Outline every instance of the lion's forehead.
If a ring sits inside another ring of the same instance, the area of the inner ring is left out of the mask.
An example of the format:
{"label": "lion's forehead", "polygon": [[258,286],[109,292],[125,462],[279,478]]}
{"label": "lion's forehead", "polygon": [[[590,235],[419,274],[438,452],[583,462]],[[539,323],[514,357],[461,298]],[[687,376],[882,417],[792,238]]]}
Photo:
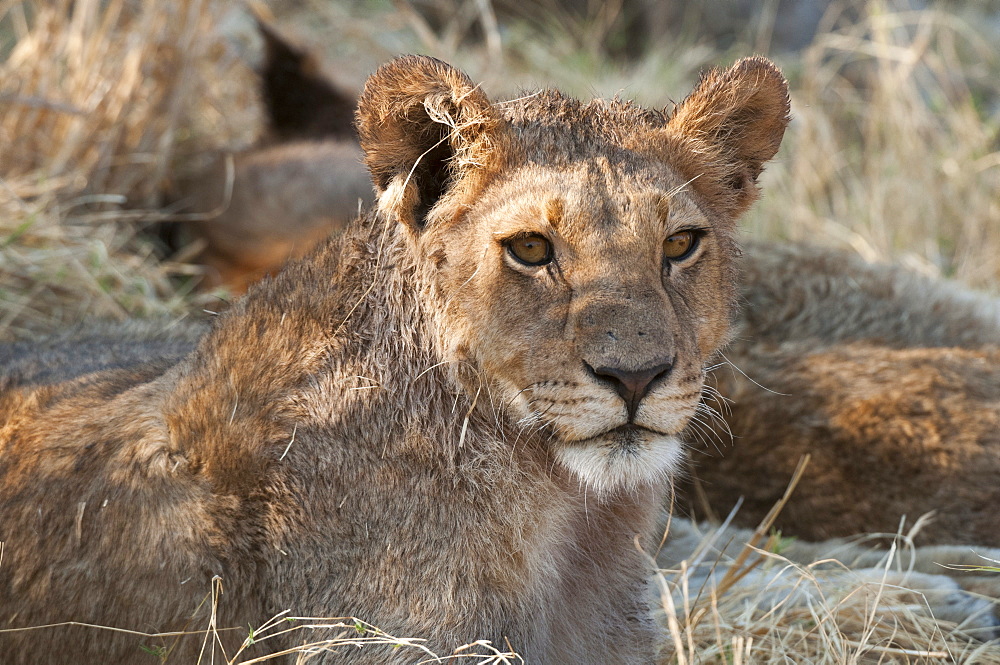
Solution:
{"label": "lion's forehead", "polygon": [[636,136],[664,127],[668,118],[663,112],[643,108],[629,101],[620,99],[580,101],[553,90],[543,90],[523,94],[514,99],[497,104],[497,110],[516,130],[528,152],[545,156],[553,156],[566,151],[574,157],[600,153],[612,153],[633,142]]}
{"label": "lion's forehead", "polygon": [[666,165],[650,161],[640,165],[620,163],[600,157],[558,166],[527,163],[494,186],[490,203],[483,207],[496,231],[520,230],[553,231],[568,238],[616,241],[629,237],[661,240],[663,232],[685,226],[707,224],[685,183]]}

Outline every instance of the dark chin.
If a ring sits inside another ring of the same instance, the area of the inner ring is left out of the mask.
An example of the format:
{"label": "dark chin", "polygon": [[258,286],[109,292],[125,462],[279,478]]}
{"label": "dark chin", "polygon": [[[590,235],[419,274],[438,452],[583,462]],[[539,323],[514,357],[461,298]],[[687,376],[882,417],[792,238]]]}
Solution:
{"label": "dark chin", "polygon": [[624,425],[608,431],[599,437],[604,440],[606,446],[618,453],[625,454],[636,452],[648,438],[650,431],[643,428],[632,425]]}

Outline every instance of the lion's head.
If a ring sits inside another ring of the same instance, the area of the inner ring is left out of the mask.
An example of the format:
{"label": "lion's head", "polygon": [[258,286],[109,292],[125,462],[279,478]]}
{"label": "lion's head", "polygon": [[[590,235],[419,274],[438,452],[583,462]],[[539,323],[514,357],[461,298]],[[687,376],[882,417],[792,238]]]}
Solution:
{"label": "lion's head", "polygon": [[764,58],[750,58],[704,76],[695,91],[668,115],[616,100],[584,103],[547,91],[495,104],[463,74],[437,60],[410,56],[386,64],[370,78],[359,103],[358,129],[378,194],[379,214],[403,224],[426,281],[444,358],[476,369],[496,400],[525,425],[547,430],[553,456],[599,492],[654,482],[677,468],[683,448],[679,436],[697,410],[706,366],[726,339],[734,302],[735,220],[757,196],[756,180],[765,162],[776,153],[788,119],[787,86],[779,71]]}

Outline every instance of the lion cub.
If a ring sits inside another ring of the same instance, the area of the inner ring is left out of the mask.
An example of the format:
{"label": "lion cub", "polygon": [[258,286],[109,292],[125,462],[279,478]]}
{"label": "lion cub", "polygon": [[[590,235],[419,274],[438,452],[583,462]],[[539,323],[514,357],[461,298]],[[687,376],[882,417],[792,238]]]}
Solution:
{"label": "lion cub", "polygon": [[[0,620],[0,650],[6,663],[131,663],[143,656],[137,634],[62,623],[77,622],[147,633],[177,631],[161,639],[172,662],[192,663],[216,645],[232,656],[250,627],[289,609],[297,617],[358,617],[395,636],[425,638],[424,646],[442,656],[477,639],[543,664],[649,664],[658,646],[646,601],[647,560],[635,543],[649,545],[666,489],[684,454],[680,434],[697,410],[706,369],[727,337],[735,297],[736,218],[757,198],[756,178],[777,150],[789,117],[786,81],[769,61],[753,57],[708,74],[670,116],[617,100],[582,103],[549,90],[494,105],[464,74],[432,58],[408,56],[387,63],[368,79],[356,114],[361,143],[378,194],[377,209],[276,276],[254,286],[184,355],[159,331],[148,347],[134,331],[107,354],[98,337],[7,350],[0,392]],[[310,662],[412,663],[426,654],[375,642],[316,652]],[[303,629],[255,643],[243,655],[273,652],[332,637],[332,631]],[[225,591],[214,603],[205,596],[216,576]],[[202,634],[210,613],[218,635]]]}

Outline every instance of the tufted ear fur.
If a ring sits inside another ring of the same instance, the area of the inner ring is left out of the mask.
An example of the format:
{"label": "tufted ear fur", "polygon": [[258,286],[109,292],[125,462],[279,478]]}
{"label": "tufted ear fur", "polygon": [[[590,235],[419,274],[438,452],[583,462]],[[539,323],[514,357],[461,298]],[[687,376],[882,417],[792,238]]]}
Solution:
{"label": "tufted ear fur", "polygon": [[789,102],[787,82],[775,65],[765,58],[757,56],[740,60],[728,69],[714,69],[704,74],[694,91],[677,106],[668,123],[669,129],[685,138],[687,143],[699,157],[697,164],[689,164],[687,176],[694,179],[693,186],[721,211],[736,216],[743,212],[757,196],[756,180],[762,171],[764,163],[776,154],[789,120]]}
{"label": "tufted ear fur", "polygon": [[485,95],[465,74],[438,60],[423,56],[402,56],[380,67],[367,81],[360,98],[356,119],[359,136],[379,199],[378,206],[383,213],[393,215],[416,230],[424,226],[428,212],[458,179],[472,168],[481,167],[494,158],[496,140],[501,131],[501,120]]}

